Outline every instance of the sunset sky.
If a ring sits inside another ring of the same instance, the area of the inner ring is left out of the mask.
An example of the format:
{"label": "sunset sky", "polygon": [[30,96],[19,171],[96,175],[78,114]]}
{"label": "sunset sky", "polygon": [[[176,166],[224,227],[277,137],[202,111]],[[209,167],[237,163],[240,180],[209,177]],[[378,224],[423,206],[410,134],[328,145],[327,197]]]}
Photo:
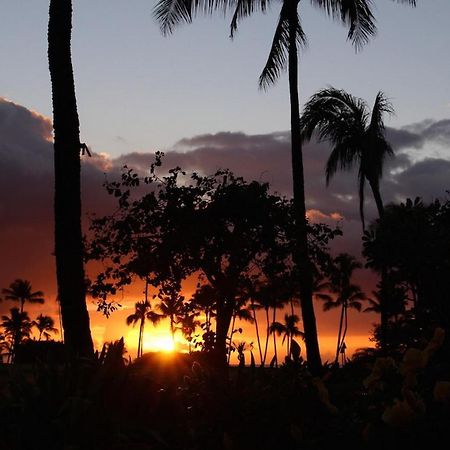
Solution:
{"label": "sunset sky", "polygon": [[[167,151],[166,167],[180,166],[210,174],[220,167],[228,167],[246,178],[271,182],[273,189],[283,194],[290,194],[289,119],[287,76],[282,76],[277,85],[266,92],[258,91],[257,80],[268,54],[280,5],[274,1],[270,13],[243,21],[234,42],[228,38],[228,21],[217,15],[212,19],[198,19],[191,25],[182,25],[171,37],[163,38],[150,12],[155,2],[146,0],[74,0],[73,58],[82,138],[97,155],[83,164],[83,199],[85,213],[105,213],[112,204],[101,188],[106,170],[113,178],[126,163],[142,171],[147,169],[155,150]],[[397,115],[387,119],[388,134],[398,157],[388,163],[382,185],[382,194],[386,203],[420,195],[427,201],[444,195],[450,187],[450,61],[448,57],[450,5],[448,0],[418,1],[418,7],[413,9],[388,0],[376,0],[378,36],[357,55],[346,39],[346,31],[304,1],[299,8],[310,44],[300,57],[300,88],[302,102],[320,88],[332,85],[364,98],[371,104],[377,92],[382,89],[393,103]],[[48,0],[7,0],[0,3],[0,164],[3,175],[0,179],[0,244],[1,254],[0,289],[19,277],[31,280],[33,287],[44,291],[50,300],[43,313],[56,312],[52,232],[52,193],[51,96],[46,53],[46,37]],[[356,201],[356,173],[339,175],[326,190],[322,168],[329,150],[326,145],[313,143],[305,149],[307,204],[312,219],[334,223],[333,217],[342,216],[344,235],[333,246],[334,251],[346,251],[359,257],[361,228]],[[108,320],[92,312],[92,331],[97,344],[126,334],[124,320],[138,294],[134,293],[123,299],[124,309]],[[351,314],[349,348],[366,345],[368,332],[375,317]],[[332,351],[337,325],[336,314],[322,314],[317,304],[320,336],[324,354]],[[370,273],[357,273],[357,281],[370,292],[374,280]],[[371,198],[368,194],[368,218],[375,218]],[[12,306],[4,301],[0,306],[2,313]],[[128,339],[138,341],[134,333]]]}

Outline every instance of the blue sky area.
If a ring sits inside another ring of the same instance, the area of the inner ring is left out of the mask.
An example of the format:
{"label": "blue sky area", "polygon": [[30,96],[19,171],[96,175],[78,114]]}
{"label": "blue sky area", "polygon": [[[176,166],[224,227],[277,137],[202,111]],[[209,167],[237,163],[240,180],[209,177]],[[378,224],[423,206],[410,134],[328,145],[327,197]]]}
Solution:
{"label": "blue sky area", "polygon": [[[270,13],[257,15],[243,22],[234,42],[229,39],[228,20],[219,15],[196,19],[192,25],[183,25],[169,38],[162,37],[151,13],[155,2],[146,0],[74,0],[74,22],[73,53],[82,137],[94,150],[116,156],[133,151],[167,150],[181,138],[221,131],[241,131],[252,134],[286,130],[289,126],[287,77],[283,75],[275,87],[266,92],[258,91],[257,81],[269,50],[279,10],[279,2],[273,2]],[[450,110],[450,84],[449,33],[450,4],[448,0],[418,1],[418,7],[413,9],[389,0],[374,0],[379,32],[377,37],[358,54],[346,40],[346,30],[326,18],[321,11],[313,9],[307,0],[299,3],[304,28],[309,38],[309,46],[301,56],[301,96],[303,101],[320,88],[330,85],[344,89],[371,102],[378,90],[383,90],[392,100],[397,114],[386,123],[396,127],[431,119],[439,120],[448,117]],[[51,116],[51,97],[46,55],[46,37],[48,0],[2,0],[0,19],[0,95],[47,116]]]}

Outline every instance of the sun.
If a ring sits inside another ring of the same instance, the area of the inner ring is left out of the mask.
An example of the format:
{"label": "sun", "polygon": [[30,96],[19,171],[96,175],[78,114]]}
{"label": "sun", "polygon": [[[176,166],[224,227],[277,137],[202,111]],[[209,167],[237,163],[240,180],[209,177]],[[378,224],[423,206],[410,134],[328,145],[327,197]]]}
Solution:
{"label": "sun", "polygon": [[146,338],[146,342],[144,344],[147,349],[151,351],[156,351],[171,352],[175,351],[175,346],[171,336],[169,335],[157,335],[155,336],[150,336]]}

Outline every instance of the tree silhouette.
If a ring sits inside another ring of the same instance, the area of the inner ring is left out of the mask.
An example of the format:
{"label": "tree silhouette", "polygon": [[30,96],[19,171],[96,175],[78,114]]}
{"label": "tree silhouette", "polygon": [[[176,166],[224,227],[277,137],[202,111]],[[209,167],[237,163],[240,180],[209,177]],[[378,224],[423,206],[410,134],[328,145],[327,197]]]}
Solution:
{"label": "tree silhouette", "polygon": [[358,285],[351,283],[351,280],[354,270],[362,268],[362,265],[352,256],[341,252],[334,260],[334,267],[331,272],[330,280],[326,285],[331,293],[337,294],[335,299],[331,298],[325,299],[323,306],[324,311],[328,311],[332,309],[340,307],[341,311],[339,323],[337,344],[335,360],[336,365],[338,362],[339,355],[345,348],[345,339],[348,327],[348,320],[347,311],[349,308],[361,311],[362,305],[361,301],[365,300],[366,296]]}
{"label": "tree silhouette", "polygon": [[414,200],[409,199],[399,204],[387,205],[383,219],[373,222],[363,237],[363,253],[367,261],[367,266],[379,272],[387,269],[390,275],[389,282],[379,286],[378,292],[383,295],[382,289],[385,293],[388,319],[403,314],[402,310],[405,304],[405,297],[409,298],[412,311],[418,322],[418,327],[429,326],[430,323],[436,323],[446,328],[450,326],[450,304],[449,299],[450,285],[448,275],[450,268],[449,256],[450,252],[450,200],[436,200],[426,205],[419,197]]}
{"label": "tree silhouette", "polygon": [[393,155],[393,151],[386,139],[383,114],[393,114],[393,107],[381,91],[377,94],[371,114],[364,100],[332,87],[320,91],[313,95],[306,104],[301,118],[303,139],[310,140],[315,130],[320,140],[329,140],[332,146],[332,150],[326,165],[326,179],[327,185],[338,169],[349,170],[358,164],[358,190],[360,205],[360,213],[363,229],[365,229],[364,206],[364,193],[366,180],[370,185],[380,218],[385,213],[380,191],[380,181],[386,156]]}
{"label": "tree silhouette", "polygon": [[304,333],[298,329],[297,323],[301,320],[296,314],[285,314],[284,318],[284,322],[273,322],[270,327],[270,333],[274,333],[279,336],[283,335],[282,344],[286,342],[287,358],[291,357],[293,337],[300,337],[304,338]]}
{"label": "tree silhouette", "polygon": [[[107,261],[111,264],[99,277],[101,286],[107,285],[110,279],[115,285],[130,283],[130,261],[136,263],[142,256],[150,265],[151,283],[156,286],[168,279],[184,280],[189,277],[197,278],[200,297],[208,312],[207,324],[213,316],[216,324],[211,357],[219,367],[226,368],[229,330],[237,302],[243,297],[250,299],[255,284],[261,280],[269,279],[274,266],[281,272],[289,270],[295,273],[292,262],[292,244],[295,239],[295,228],[293,224],[293,207],[291,201],[269,193],[269,185],[255,181],[247,182],[226,170],[220,170],[212,176],[201,176],[195,173],[189,176],[179,168],[169,170],[169,175],[160,179],[153,174],[142,181],[131,169],[123,174],[121,183],[115,182],[109,185],[110,192],[118,197],[119,207],[117,213],[94,221],[92,228],[94,237],[90,247],[90,257]],[[315,256],[326,251],[326,244],[338,233],[325,226],[310,225],[310,237]],[[148,183],[152,188],[140,198],[130,197],[141,182]],[[208,343],[213,335],[208,332]]]}
{"label": "tree silhouette", "polygon": [[247,302],[246,298],[241,298],[236,300],[236,302],[232,317],[230,330],[229,341],[228,357],[227,362],[230,363],[231,353],[233,350],[233,337],[236,332],[242,333],[242,328],[235,328],[236,320],[245,321],[251,323],[256,323],[256,318],[254,314],[254,310],[250,307],[246,306]]}
{"label": "tree silhouette", "polygon": [[41,341],[42,336],[47,340],[51,339],[51,334],[58,334],[58,329],[54,327],[55,324],[53,319],[49,316],[44,315],[40,314],[32,324],[38,329],[39,333],[38,341]]}
{"label": "tree silhouette", "polygon": [[171,337],[172,335],[172,341],[175,347],[175,333],[177,329],[176,324],[179,322],[180,318],[184,311],[184,296],[180,296],[181,284],[169,280],[161,285],[158,296],[160,302],[157,306],[161,313],[162,317],[166,317],[169,318]]}
{"label": "tree silhouette", "polygon": [[55,188],[54,190],[55,242],[56,271],[58,287],[58,293],[64,330],[64,341],[70,356],[93,356],[93,345],[90,330],[85,294],[85,279],[83,263],[83,248],[81,222],[80,173],[80,154],[81,148],[78,116],[71,55],[72,0],[50,0],[48,34],[48,56],[52,90],[53,108]]}
{"label": "tree silhouette", "polygon": [[19,302],[20,306],[20,313],[24,313],[24,306],[26,302],[33,304],[43,304],[45,301],[43,297],[44,293],[41,291],[37,291],[33,292],[31,284],[28,280],[17,279],[12,283],[10,284],[9,288],[5,288],[1,291],[5,295],[5,299]]}
{"label": "tree silhouette", "polygon": [[[312,273],[311,260],[308,249],[307,225],[302,148],[300,129],[300,115],[298,85],[298,48],[304,45],[306,41],[298,13],[299,0],[283,0],[279,18],[268,59],[259,79],[259,87],[266,88],[275,83],[283,70],[288,69],[291,121],[291,144],[293,193],[297,239],[294,254],[294,259],[299,268],[300,282],[299,286],[308,362],[312,371],[316,373],[320,371],[321,363],[315,316],[312,298]],[[170,33],[180,21],[191,22],[192,16],[199,12],[210,13],[217,9],[224,10],[235,8],[231,24],[231,37],[235,34],[240,20],[258,11],[265,11],[269,3],[265,0],[240,1],[210,0],[192,2],[191,0],[162,0],[156,5],[155,14],[164,34]],[[310,0],[313,5],[323,10],[326,14],[343,23],[349,27],[348,37],[357,48],[363,45],[375,31],[375,26],[369,0]]]}
{"label": "tree silhouette", "polygon": [[189,353],[193,349],[191,348],[194,334],[196,329],[200,324],[200,322],[197,318],[199,313],[195,311],[195,308],[191,301],[190,303],[184,303],[181,311],[178,316],[178,329],[180,329],[184,337],[187,341],[189,346]]}
{"label": "tree silhouette", "polygon": [[23,340],[30,337],[32,324],[27,312],[22,312],[17,308],[12,308],[10,311],[10,316],[2,315],[1,317],[2,321],[1,326],[3,327],[5,336],[7,338],[9,346],[9,352],[8,361],[14,363],[18,347]]}
{"label": "tree silhouette", "polygon": [[126,325],[134,325],[139,322],[139,330],[138,343],[137,356],[138,358],[143,355],[143,340],[145,324],[146,320],[150,320],[154,326],[161,320],[161,315],[160,315],[153,311],[149,302],[144,300],[145,301],[135,302],[135,312],[126,317]]}

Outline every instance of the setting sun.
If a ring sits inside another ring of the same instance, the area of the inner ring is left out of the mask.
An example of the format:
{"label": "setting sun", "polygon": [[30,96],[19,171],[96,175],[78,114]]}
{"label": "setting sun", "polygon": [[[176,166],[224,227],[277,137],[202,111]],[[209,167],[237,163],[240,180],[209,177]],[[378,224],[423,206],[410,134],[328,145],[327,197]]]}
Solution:
{"label": "setting sun", "polygon": [[149,336],[144,338],[144,349],[148,351],[156,351],[171,352],[175,351],[175,345],[170,335],[157,335],[153,336]]}

